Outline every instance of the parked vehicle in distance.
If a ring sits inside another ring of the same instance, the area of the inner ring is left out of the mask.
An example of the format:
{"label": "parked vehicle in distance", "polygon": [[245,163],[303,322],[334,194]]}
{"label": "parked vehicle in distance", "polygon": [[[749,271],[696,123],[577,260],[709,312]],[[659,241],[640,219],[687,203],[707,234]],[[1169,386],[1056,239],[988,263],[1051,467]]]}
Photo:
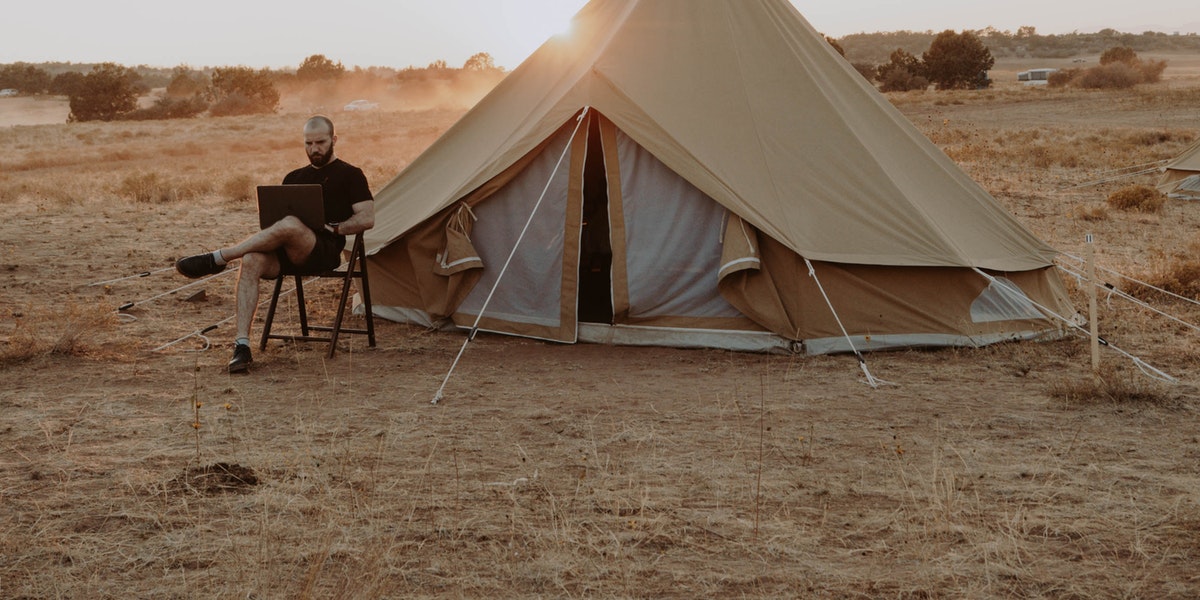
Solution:
{"label": "parked vehicle in distance", "polygon": [[9,88],[0,89],[0,97],[4,97],[17,96],[19,92],[17,89]]}
{"label": "parked vehicle in distance", "polygon": [[343,111],[365,111],[374,110],[379,107],[378,103],[369,101],[364,99],[358,99],[350,102],[343,107]]}
{"label": "parked vehicle in distance", "polygon": [[1050,75],[1058,71],[1058,69],[1052,68],[1043,68],[1039,69],[1033,69],[1018,73],[1018,80],[1026,85],[1046,85]]}

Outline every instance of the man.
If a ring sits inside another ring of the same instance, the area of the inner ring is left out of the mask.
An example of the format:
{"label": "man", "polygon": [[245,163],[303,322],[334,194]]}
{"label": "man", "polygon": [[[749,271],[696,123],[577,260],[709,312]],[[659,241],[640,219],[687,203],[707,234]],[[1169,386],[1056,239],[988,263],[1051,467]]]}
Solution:
{"label": "man", "polygon": [[287,217],[232,246],[212,252],[180,259],[176,264],[177,271],[190,278],[197,278],[222,272],[230,261],[242,259],[237,287],[237,329],[233,357],[227,365],[230,373],[247,371],[252,361],[249,333],[259,298],[259,282],[263,279],[273,279],[285,273],[307,273],[333,269],[342,263],[341,254],[348,236],[370,229],[374,224],[373,198],[362,170],[336,158],[333,154],[337,139],[332,122],[324,116],[314,116],[307,121],[303,129],[305,148],[310,164],[287,174],[283,184],[322,184],[326,219],[330,221],[320,230],[311,229],[294,216]]}

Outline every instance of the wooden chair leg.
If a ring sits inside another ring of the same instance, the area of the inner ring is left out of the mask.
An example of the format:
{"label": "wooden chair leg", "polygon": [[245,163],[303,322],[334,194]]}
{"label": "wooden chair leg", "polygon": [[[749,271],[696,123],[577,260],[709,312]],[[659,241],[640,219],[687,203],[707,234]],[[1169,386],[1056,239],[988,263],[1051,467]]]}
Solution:
{"label": "wooden chair leg", "polygon": [[282,275],[276,279],[271,299],[265,320],[259,350],[265,350],[267,342],[269,338],[276,310],[284,277]]}
{"label": "wooden chair leg", "polygon": [[[294,276],[299,318],[302,336],[284,335],[272,335],[270,331],[275,315],[283,281],[283,276],[277,279],[264,327],[260,349],[265,349],[268,339],[281,339],[297,341],[320,341],[329,343],[327,357],[332,359],[336,352],[338,341],[343,330],[346,310],[354,277],[362,281],[363,300],[366,310],[366,329],[346,329],[346,333],[367,334],[369,347],[376,347],[373,316],[365,254],[365,246],[360,233],[356,239],[345,271],[335,270],[317,274],[317,277],[335,277],[343,281],[335,318],[332,327],[309,325],[304,297],[302,276],[298,275]],[[311,335],[310,331],[328,331],[330,336],[320,337]]]}
{"label": "wooden chair leg", "polygon": [[306,305],[303,288],[303,281],[300,275],[294,275],[295,287],[295,292],[297,297],[298,309],[298,314],[301,327],[302,336],[310,336],[306,310]]}

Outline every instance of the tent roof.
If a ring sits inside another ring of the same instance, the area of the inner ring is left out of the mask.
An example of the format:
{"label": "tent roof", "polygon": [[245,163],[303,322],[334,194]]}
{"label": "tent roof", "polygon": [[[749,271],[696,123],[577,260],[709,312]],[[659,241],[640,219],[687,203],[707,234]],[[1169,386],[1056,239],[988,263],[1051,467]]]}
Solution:
{"label": "tent roof", "polygon": [[675,172],[733,212],[799,254],[812,259],[853,264],[932,266],[973,266],[1003,270],[1024,270],[1051,265],[1055,252],[1019,223],[913,126],[836,53],[787,0],[591,0],[574,18],[572,35],[550,39],[377,195],[377,223],[366,239],[372,253],[500,173],[587,106],[598,111]]}
{"label": "tent roof", "polygon": [[1200,141],[1199,140],[1164,166],[1165,170],[1195,171],[1200,172]]}

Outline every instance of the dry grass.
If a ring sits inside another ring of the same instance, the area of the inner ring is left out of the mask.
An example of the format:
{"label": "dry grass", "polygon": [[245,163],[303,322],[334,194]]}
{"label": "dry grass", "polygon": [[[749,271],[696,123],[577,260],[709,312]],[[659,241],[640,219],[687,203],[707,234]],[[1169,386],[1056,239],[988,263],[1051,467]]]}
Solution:
{"label": "dry grass", "polygon": [[12,325],[0,353],[0,365],[19,363],[50,355],[84,357],[96,354],[100,349],[96,342],[101,334],[113,331],[117,322],[117,315],[110,306],[97,303],[84,304],[77,300],[67,299],[60,302],[44,301],[11,310]]}
{"label": "dry grass", "polygon": [[[174,289],[183,282],[168,274],[91,287],[87,283],[170,266],[178,256],[240,237],[254,226],[247,188],[274,181],[303,160],[296,133],[304,114],[163,124],[61,125],[0,129],[0,201],[12,216],[0,225],[0,335],[5,347],[0,374],[0,597],[419,598],[459,597],[1190,598],[1200,594],[1194,566],[1200,559],[1195,384],[1200,368],[1197,332],[1130,305],[1104,299],[1098,321],[1105,338],[1182,380],[1178,386],[1154,386],[1115,354],[1105,354],[1106,377],[1092,379],[1086,340],[869,355],[871,371],[896,385],[870,389],[849,357],[783,357],[709,351],[557,345],[484,335],[474,341],[440,405],[428,404],[463,339],[380,322],[380,348],[368,350],[355,338],[330,362],[320,349],[274,344],[259,354],[250,378],[222,374],[227,347],[202,352],[198,337],[156,354],[147,350],[233,314],[232,276],[212,280],[203,301],[183,302],[177,294],[129,311],[137,320],[113,321],[113,307]],[[1197,208],[1169,200],[1157,214],[1105,210],[1104,197],[1131,182],[1067,189],[1108,171],[1171,156],[1198,133],[1163,122],[1195,123],[1190,91],[1171,89],[1169,101],[1150,100],[1139,90],[1120,93],[1013,89],[896,96],[905,113],[1037,234],[1068,253],[1082,254],[1084,233],[1095,233],[1099,264],[1136,275],[1158,263],[1181,282],[1197,280],[1181,262],[1195,253]],[[460,110],[338,115],[339,153],[366,169],[376,190],[453,122]],[[1160,305],[1194,323],[1200,308],[1174,301]],[[1087,306],[1078,281],[1067,281],[1077,307]],[[224,324],[210,335],[222,344],[231,333]]]}
{"label": "dry grass", "polygon": [[1154,188],[1142,185],[1131,185],[1116,191],[1108,196],[1107,203],[1109,207],[1119,210],[1132,211],[1144,213],[1156,213],[1160,211],[1167,200],[1166,196]]}

